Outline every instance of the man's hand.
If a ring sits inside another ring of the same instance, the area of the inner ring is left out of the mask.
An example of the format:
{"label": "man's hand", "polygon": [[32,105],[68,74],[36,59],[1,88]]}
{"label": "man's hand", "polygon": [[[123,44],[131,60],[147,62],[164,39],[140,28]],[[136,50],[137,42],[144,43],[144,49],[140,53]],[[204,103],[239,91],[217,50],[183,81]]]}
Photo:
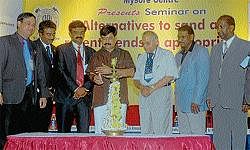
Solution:
{"label": "man's hand", "polygon": [[247,104],[243,104],[242,106],[242,110],[244,113],[248,112],[248,105]]}
{"label": "man's hand", "polygon": [[206,101],[208,109],[211,111],[212,109],[212,100],[211,99],[207,99]]}
{"label": "man's hand", "polygon": [[119,78],[126,77],[126,76],[125,72],[121,69],[116,69],[116,73],[118,77]]}
{"label": "man's hand", "polygon": [[95,70],[95,73],[98,74],[105,75],[113,73],[112,72],[112,68],[103,64],[102,65],[101,67],[97,67]]}
{"label": "man's hand", "polygon": [[45,108],[47,103],[47,99],[45,98],[40,98],[39,101],[39,105],[41,109]]}
{"label": "man's hand", "polygon": [[196,113],[200,112],[199,105],[195,103],[192,103],[191,106],[191,112],[195,114],[198,114]]}
{"label": "man's hand", "polygon": [[93,81],[98,85],[102,85],[104,83],[102,79],[101,74],[96,75],[95,73]]}
{"label": "man's hand", "polygon": [[153,90],[151,87],[147,86],[144,86],[141,88],[141,92],[142,96],[146,97],[150,95],[152,95],[150,94],[154,91]]}
{"label": "man's hand", "polygon": [[87,89],[83,87],[79,87],[75,92],[73,98],[76,99],[80,99],[80,98],[85,96],[87,94],[88,90]]}
{"label": "man's hand", "polygon": [[0,92],[0,105],[3,105],[3,96]]}

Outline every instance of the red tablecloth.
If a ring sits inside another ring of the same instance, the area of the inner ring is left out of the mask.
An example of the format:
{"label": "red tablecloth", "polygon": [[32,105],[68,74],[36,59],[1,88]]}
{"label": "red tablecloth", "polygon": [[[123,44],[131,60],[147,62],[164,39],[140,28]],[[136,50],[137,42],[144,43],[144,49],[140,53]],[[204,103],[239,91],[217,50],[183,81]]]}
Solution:
{"label": "red tablecloth", "polygon": [[161,136],[156,137],[152,136],[128,135],[117,137],[102,136],[98,136],[91,134],[50,134],[34,133],[29,134],[22,134],[9,136],[5,147],[6,150],[213,150],[213,144],[209,136],[169,136]]}

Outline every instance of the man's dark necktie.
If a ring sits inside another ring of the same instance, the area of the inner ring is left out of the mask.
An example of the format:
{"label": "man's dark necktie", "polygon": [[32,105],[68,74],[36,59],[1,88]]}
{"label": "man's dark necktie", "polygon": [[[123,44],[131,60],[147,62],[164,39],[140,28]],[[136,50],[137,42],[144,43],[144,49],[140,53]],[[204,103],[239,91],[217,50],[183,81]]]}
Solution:
{"label": "man's dark necktie", "polygon": [[184,60],[184,59],[186,56],[188,52],[184,52],[182,53],[181,64],[182,64]]}
{"label": "man's dark necktie", "polygon": [[76,76],[77,74],[76,79],[77,84],[80,88],[83,84],[84,82],[84,70],[82,60],[80,49],[80,46],[78,46],[77,57],[77,72]]}
{"label": "man's dark necktie", "polygon": [[23,56],[25,61],[26,71],[26,79],[27,77],[26,81],[26,85],[29,85],[32,81],[32,67],[33,63],[30,52],[28,45],[27,40],[23,40]]}
{"label": "man's dark necktie", "polygon": [[144,80],[147,82],[150,82],[151,81],[153,77],[147,78],[147,74],[151,74],[152,73],[153,65],[153,59],[154,53],[147,53],[147,58],[145,66],[144,76]]}
{"label": "man's dark necktie", "polygon": [[52,65],[53,63],[53,56],[51,51],[50,46],[46,46],[47,54],[51,63]]}

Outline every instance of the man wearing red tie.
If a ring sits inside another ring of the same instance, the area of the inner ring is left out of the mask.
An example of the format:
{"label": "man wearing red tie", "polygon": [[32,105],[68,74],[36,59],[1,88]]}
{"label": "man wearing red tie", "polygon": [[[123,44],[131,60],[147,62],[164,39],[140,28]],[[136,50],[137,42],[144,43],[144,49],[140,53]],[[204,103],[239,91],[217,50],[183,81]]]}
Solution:
{"label": "man wearing red tie", "polygon": [[71,42],[63,44],[57,47],[57,49],[59,56],[59,69],[62,75],[63,75],[63,79],[60,84],[59,94],[56,94],[57,108],[57,114],[58,132],[70,132],[71,127],[73,120],[75,114],[77,118],[77,132],[85,132],[83,133],[89,132],[89,107],[91,103],[92,97],[92,84],[89,79],[89,78],[85,73],[87,67],[89,62],[90,58],[95,51],[95,50],[91,48],[84,45],[83,41],[86,30],[86,28],[81,20],[72,21],[69,25],[69,34],[71,38]]}

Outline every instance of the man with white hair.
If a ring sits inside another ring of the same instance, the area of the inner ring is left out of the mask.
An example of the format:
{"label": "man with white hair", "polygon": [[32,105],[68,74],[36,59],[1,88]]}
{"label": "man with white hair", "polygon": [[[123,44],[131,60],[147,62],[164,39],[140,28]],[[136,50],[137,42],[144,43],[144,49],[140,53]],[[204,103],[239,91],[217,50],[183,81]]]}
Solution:
{"label": "man with white hair", "polygon": [[159,47],[159,42],[157,34],[151,31],[147,31],[143,33],[142,40],[145,53],[144,53],[138,57],[136,68],[136,72],[134,78],[136,87],[140,90],[139,106],[140,114],[141,134],[154,134],[158,135],[171,134],[172,130],[172,106],[171,102],[172,94],[170,84],[171,80],[172,81],[178,77],[177,68],[175,60],[173,54],[169,51]]}

